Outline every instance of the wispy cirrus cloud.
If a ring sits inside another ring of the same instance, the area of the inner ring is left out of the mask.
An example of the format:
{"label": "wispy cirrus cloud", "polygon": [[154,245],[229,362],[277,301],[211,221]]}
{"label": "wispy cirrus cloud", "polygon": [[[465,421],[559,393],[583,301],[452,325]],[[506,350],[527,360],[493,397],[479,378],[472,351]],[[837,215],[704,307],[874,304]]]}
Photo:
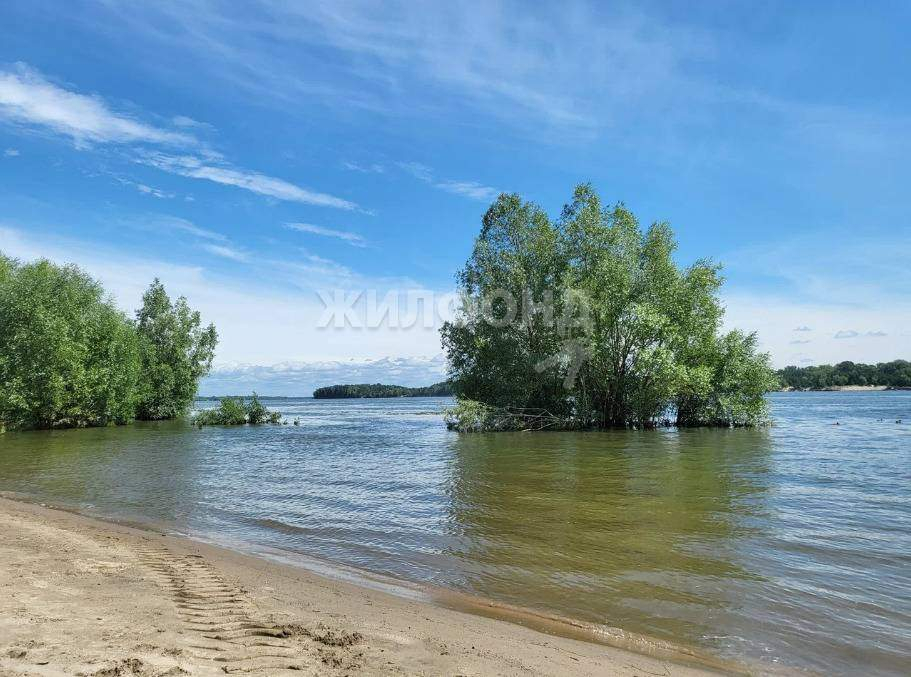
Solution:
{"label": "wispy cirrus cloud", "polygon": [[131,220],[131,224],[135,224],[142,228],[158,231],[174,231],[184,233],[201,239],[224,243],[229,239],[223,234],[212,230],[200,227],[188,220],[180,217],[155,214],[137,218]]}
{"label": "wispy cirrus cloud", "polygon": [[386,169],[384,165],[378,163],[364,164],[348,161],[347,161],[342,164],[347,170],[363,173],[372,173],[381,174],[385,173]]}
{"label": "wispy cirrus cloud", "polygon": [[368,242],[360,235],[353,232],[334,229],[306,223],[286,223],[286,228],[300,232],[339,239],[353,246],[360,247],[366,247]]}
{"label": "wispy cirrus cloud", "polygon": [[162,190],[142,183],[136,183],[135,186],[138,191],[144,194],[161,199],[171,199],[176,197],[176,194],[171,192]]}
{"label": "wispy cirrus cloud", "polygon": [[435,178],[433,170],[429,167],[423,164],[415,162],[398,162],[399,168],[421,181],[441,190],[454,194],[485,202],[495,199],[502,192],[497,189],[472,181],[442,180]]}
{"label": "wispy cirrus cloud", "polygon": [[[50,132],[68,137],[80,148],[87,148],[94,144],[140,145],[147,148],[138,153],[140,162],[170,173],[236,187],[270,198],[353,211],[359,207],[353,202],[325,193],[303,187],[286,180],[233,166],[185,130],[202,127],[206,124],[184,116],[176,116],[172,121],[181,131],[170,130],[146,123],[116,111],[99,96],[79,93],[53,83],[36,70],[20,62],[11,70],[0,70],[0,118],[10,123]],[[164,197],[164,193],[146,186],[148,194]],[[192,154],[172,154],[175,148],[191,150]],[[171,151],[147,150],[148,146]]]}
{"label": "wispy cirrus cloud", "polygon": [[54,84],[37,71],[19,62],[12,70],[0,71],[0,117],[12,123],[48,130],[68,137],[80,147],[93,143],[142,143],[173,146],[194,146],[199,142],[192,135],[155,126],[114,111],[98,96],[77,93]]}
{"label": "wispy cirrus cloud", "polygon": [[249,258],[246,253],[227,245],[215,244],[202,244],[201,248],[213,255],[237,262],[246,262]]}
{"label": "wispy cirrus cloud", "polygon": [[497,189],[474,182],[468,181],[442,181],[434,184],[437,188],[457,195],[461,195],[472,199],[486,202],[494,200],[501,193]]}
{"label": "wispy cirrus cloud", "polygon": [[214,130],[215,128],[209,123],[199,121],[184,115],[173,116],[171,121],[175,126],[183,128],[195,128],[203,130]]}
{"label": "wispy cirrus cloud", "polygon": [[20,155],[20,151],[18,149],[12,148],[8,148],[3,152],[4,156],[9,157],[17,157]]}
{"label": "wispy cirrus cloud", "polygon": [[257,172],[233,167],[222,162],[209,160],[195,155],[174,155],[158,152],[141,154],[138,161],[164,171],[186,177],[206,180],[216,183],[241,188],[271,198],[345,210],[355,210],[359,207],[353,202],[324,193],[313,191],[279,178],[273,177]]}

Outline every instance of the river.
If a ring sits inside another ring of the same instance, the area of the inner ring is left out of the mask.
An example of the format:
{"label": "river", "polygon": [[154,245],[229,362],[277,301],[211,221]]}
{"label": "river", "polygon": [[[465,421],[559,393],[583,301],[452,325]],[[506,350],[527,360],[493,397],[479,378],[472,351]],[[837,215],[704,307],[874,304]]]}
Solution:
{"label": "river", "polygon": [[295,554],[602,626],[614,627],[755,666],[801,668],[825,673],[906,674],[911,664],[911,392],[838,393],[777,393],[770,396],[775,426],[758,430],[677,430],[457,435],[445,430],[439,413],[450,401],[442,398],[363,400],[285,400],[268,404],[302,425],[197,429],[183,422],[147,423],[118,428],[0,434],[0,490],[111,518],[158,525],[169,530],[246,549]]}

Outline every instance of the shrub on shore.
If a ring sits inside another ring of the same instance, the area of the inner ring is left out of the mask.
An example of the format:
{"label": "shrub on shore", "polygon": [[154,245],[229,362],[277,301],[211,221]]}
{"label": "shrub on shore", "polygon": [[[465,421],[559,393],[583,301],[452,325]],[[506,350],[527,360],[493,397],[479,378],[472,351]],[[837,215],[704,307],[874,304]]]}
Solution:
{"label": "shrub on shore", "polygon": [[25,264],[0,254],[0,430],[98,426],[127,423],[135,418],[170,418],[186,413],[195,395],[198,379],[209,370],[217,337],[213,326],[200,331],[198,314],[190,311],[184,298],[172,305],[157,279],[146,296],[154,292],[158,305],[151,313],[145,303],[136,323],[119,310],[98,282],[74,265],[60,266],[44,260]]}
{"label": "shrub on shore", "polygon": [[214,425],[228,426],[233,425],[258,425],[267,423],[274,424],[281,424],[281,414],[270,410],[264,407],[255,392],[247,403],[242,398],[226,397],[222,398],[217,408],[200,411],[193,419],[193,423],[199,427]]}

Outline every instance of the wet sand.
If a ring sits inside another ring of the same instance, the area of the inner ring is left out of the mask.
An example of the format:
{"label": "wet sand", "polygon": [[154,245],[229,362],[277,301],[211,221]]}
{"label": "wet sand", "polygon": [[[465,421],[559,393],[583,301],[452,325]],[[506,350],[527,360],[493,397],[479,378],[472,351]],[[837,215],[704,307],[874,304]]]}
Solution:
{"label": "wet sand", "polygon": [[[340,675],[687,675],[720,674],[668,658],[542,632],[532,628],[321,576],[310,571],[186,539],[114,524],[51,508],[0,498],[0,675],[65,675],[114,676],[213,675],[226,673]],[[524,619],[520,613],[491,608],[486,612],[547,630],[545,619]]]}

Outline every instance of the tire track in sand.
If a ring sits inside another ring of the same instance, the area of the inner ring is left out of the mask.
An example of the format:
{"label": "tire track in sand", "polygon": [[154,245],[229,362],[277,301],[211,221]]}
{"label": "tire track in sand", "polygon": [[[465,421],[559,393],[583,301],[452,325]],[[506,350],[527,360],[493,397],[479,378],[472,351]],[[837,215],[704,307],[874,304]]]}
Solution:
{"label": "tire track in sand", "polygon": [[137,549],[140,562],[154,573],[159,584],[169,592],[185,628],[193,632],[197,638],[190,646],[197,657],[219,663],[225,672],[233,672],[274,674],[279,670],[308,670],[327,659],[320,650],[315,657],[300,640],[308,636],[307,630],[293,629],[258,620],[254,607],[243,591],[223,579],[202,556],[193,554],[175,554],[160,545],[149,543]]}

